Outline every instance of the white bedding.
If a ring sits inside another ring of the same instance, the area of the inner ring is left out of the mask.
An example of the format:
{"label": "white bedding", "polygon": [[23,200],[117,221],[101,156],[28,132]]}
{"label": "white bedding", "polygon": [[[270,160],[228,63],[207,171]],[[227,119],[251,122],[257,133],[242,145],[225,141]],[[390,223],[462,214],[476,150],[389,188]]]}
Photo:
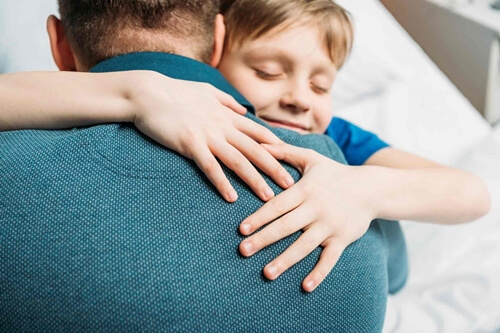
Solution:
{"label": "white bedding", "polygon": [[470,104],[448,80],[378,1],[374,0],[338,1],[352,12],[356,26],[356,40],[352,56],[345,69],[341,71],[334,87],[337,114],[373,131],[395,146],[443,163],[471,171],[483,178],[487,183],[493,198],[493,208],[489,215],[474,223],[448,227],[406,221],[402,222],[408,245],[410,265],[410,277],[407,285],[399,294],[389,297],[388,308],[384,332],[465,332],[500,332],[500,174],[500,125],[494,130],[484,121]]}
{"label": "white bedding", "polygon": [[[339,0],[354,15],[357,33],[353,54],[334,86],[334,100],[337,114],[375,132],[395,146],[450,165],[461,167],[476,173],[487,182],[493,197],[492,213],[475,223],[452,227],[445,227],[402,221],[408,243],[411,274],[407,286],[398,294],[389,298],[385,332],[500,332],[500,206],[500,126],[493,131],[467,101],[427,57],[377,0]],[[44,28],[45,15],[55,11],[55,0],[17,0],[0,0],[0,72],[36,69],[53,69]]]}
{"label": "white bedding", "polygon": [[386,332],[500,332],[500,208],[498,204],[500,196],[500,127],[483,140],[472,150],[463,152],[462,160],[455,165],[480,175],[488,184],[493,198],[492,213],[475,223],[446,228],[432,225],[424,225],[413,222],[404,222],[404,228],[408,243],[411,272],[407,287],[398,295],[390,297],[386,323]]}

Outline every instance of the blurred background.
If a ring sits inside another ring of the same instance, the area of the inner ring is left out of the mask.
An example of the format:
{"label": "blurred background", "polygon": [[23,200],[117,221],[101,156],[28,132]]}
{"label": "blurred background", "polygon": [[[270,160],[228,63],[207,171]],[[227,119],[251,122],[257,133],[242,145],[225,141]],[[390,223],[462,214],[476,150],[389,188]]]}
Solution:
{"label": "blurred background", "polygon": [[500,119],[500,0],[411,0],[407,1],[389,0],[382,0],[383,3],[439,67],[480,112],[493,124]]}
{"label": "blurred background", "polygon": [[56,68],[52,60],[45,24],[47,17],[51,14],[57,14],[57,0],[0,0],[0,73],[4,73],[17,71],[40,70],[55,70]]}
{"label": "blurred background", "polygon": [[[337,0],[352,13],[356,35],[352,55],[338,76],[333,89],[334,113],[376,133],[392,145],[447,165],[464,169],[479,175],[487,184],[494,200],[491,213],[477,222],[451,227],[402,221],[408,244],[411,274],[407,285],[399,294],[390,297],[384,332],[440,332],[458,333],[500,332],[500,124],[500,20],[500,11],[493,8],[495,0]],[[56,0],[0,0],[0,73],[39,70],[56,70],[52,61],[45,26],[47,15],[57,13]]]}

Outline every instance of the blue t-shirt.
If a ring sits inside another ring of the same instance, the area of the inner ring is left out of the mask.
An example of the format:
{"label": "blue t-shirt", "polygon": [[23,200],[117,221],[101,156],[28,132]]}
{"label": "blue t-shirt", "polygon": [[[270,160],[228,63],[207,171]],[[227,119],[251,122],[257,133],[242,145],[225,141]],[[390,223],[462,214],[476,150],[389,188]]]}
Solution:
{"label": "blue t-shirt", "polygon": [[363,165],[368,158],[378,151],[389,146],[376,135],[370,132],[366,131],[355,125],[347,121],[334,116],[325,133],[335,141],[342,151],[347,161],[351,165]]}

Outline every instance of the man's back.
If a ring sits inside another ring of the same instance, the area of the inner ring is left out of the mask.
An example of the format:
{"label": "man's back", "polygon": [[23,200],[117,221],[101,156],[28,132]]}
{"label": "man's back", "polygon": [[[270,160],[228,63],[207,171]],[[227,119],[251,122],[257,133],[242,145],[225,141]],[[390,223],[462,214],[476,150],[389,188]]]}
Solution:
{"label": "man's back", "polygon": [[[263,204],[232,173],[229,177],[241,197],[235,204],[227,204],[213,189],[194,163],[153,143],[128,125],[106,125],[70,131],[28,131],[0,134],[0,261],[0,328],[49,331],[78,329],[92,331],[267,331],[331,331],[373,332],[381,330],[388,286],[388,257],[393,253],[388,246],[387,225],[392,229],[391,242],[402,242],[399,226],[393,222],[374,222],[365,236],[348,247],[330,275],[315,292],[308,294],[301,291],[300,282],[315,265],[320,253],[319,249],[273,282],[265,281],[261,269],[296,239],[295,235],[267,248],[250,258],[239,256],[237,248],[242,238],[237,231],[240,222]],[[341,154],[334,144],[324,136],[304,136],[282,130],[277,132],[282,139],[295,145],[312,148],[332,158],[343,161]],[[296,180],[299,173],[289,168]]]}

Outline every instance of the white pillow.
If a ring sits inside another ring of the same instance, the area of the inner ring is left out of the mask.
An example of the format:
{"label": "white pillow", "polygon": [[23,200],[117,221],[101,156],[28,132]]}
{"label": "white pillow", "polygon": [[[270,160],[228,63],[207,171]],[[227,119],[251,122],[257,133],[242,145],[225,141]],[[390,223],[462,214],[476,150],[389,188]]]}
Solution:
{"label": "white pillow", "polygon": [[355,29],[355,39],[352,56],[339,74],[333,89],[333,99],[336,114],[376,133],[394,146],[446,164],[452,164],[464,153],[490,133],[491,129],[487,123],[398,23],[378,0],[338,0],[337,2],[350,11],[354,19]]}

